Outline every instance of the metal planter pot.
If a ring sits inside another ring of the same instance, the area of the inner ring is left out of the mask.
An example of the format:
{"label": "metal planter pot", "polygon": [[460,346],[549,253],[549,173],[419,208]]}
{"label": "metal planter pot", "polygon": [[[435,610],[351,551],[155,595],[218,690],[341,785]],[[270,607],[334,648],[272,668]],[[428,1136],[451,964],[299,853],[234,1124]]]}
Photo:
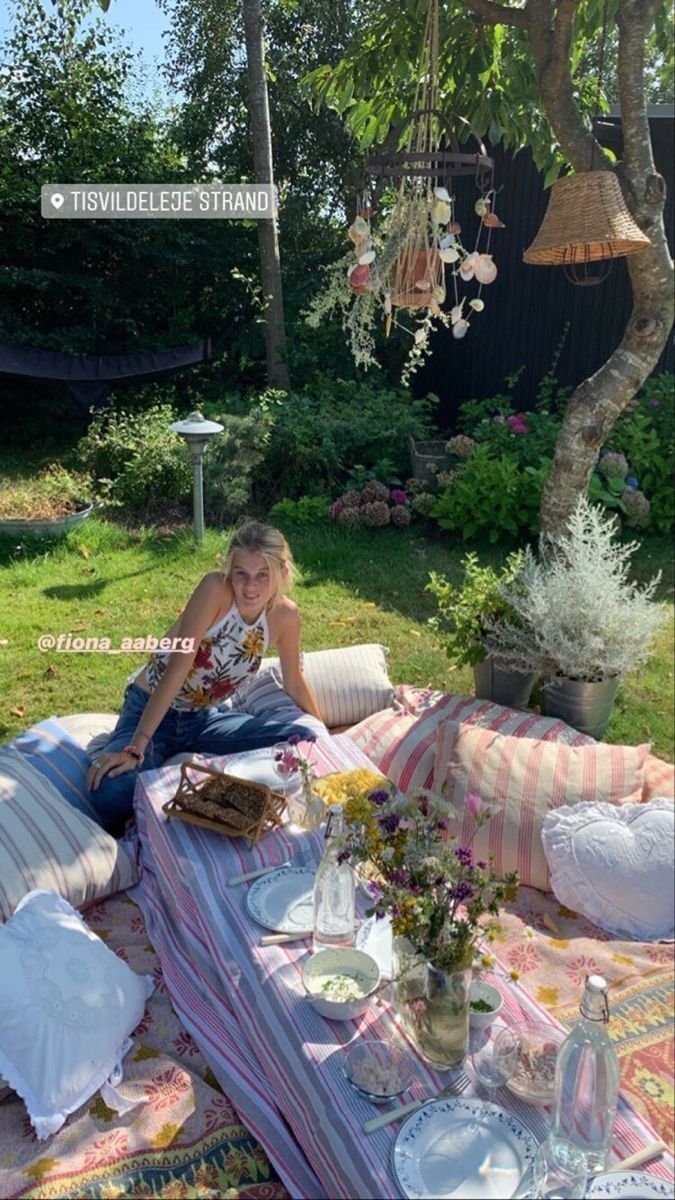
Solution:
{"label": "metal planter pot", "polygon": [[544,710],[547,715],[561,719],[574,728],[598,740],[602,738],[609,722],[620,680],[615,677],[596,682],[571,680],[560,677],[547,677],[544,682]]}
{"label": "metal planter pot", "polygon": [[79,525],[92,513],[95,504],[89,504],[78,511],[58,518],[40,519],[0,519],[0,536],[21,540],[28,538],[35,539],[58,538]]}
{"label": "metal planter pot", "polygon": [[474,664],[473,668],[475,685],[475,696],[480,699],[487,699],[504,706],[523,709],[527,708],[536,677],[536,673],[524,674],[503,669],[497,666],[493,657],[488,656],[482,662]]}

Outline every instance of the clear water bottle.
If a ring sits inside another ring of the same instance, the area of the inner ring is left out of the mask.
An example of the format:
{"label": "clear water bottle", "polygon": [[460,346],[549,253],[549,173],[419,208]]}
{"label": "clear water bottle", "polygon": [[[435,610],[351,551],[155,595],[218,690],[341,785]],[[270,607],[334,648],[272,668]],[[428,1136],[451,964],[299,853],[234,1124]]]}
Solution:
{"label": "clear water bottle", "polygon": [[607,982],[600,976],[592,975],[587,977],[580,1007],[581,1019],[565,1040],[558,1055],[555,1077],[555,1091],[551,1122],[551,1135],[573,1142],[586,1155],[589,1173],[605,1171],[610,1149],[618,1095],[620,1073],[618,1059],[607,1030],[609,1012]]}
{"label": "clear water bottle", "polygon": [[315,951],[331,947],[353,946],[355,942],[355,881],[353,869],[347,862],[338,863],[338,855],[344,844],[345,836],[344,814],[341,805],[330,805],[326,832],[326,846],[315,877],[313,900],[314,917],[313,928],[313,947]]}

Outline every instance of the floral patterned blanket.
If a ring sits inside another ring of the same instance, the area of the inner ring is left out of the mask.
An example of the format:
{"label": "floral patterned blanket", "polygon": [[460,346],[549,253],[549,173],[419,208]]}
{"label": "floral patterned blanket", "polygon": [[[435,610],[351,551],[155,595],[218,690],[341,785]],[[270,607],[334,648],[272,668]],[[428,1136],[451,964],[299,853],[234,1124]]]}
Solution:
{"label": "floral patterned blanket", "polygon": [[[121,1197],[280,1200],[288,1195],[256,1140],[249,1134],[209,1070],[192,1038],[183,1030],[172,1009],[140,909],[123,894],[99,904],[86,913],[89,924],[134,970],[154,973],[158,985],[135,1036],[135,1046],[125,1060],[125,1082],[121,1089],[130,1099],[144,1093],[148,1098],[122,1117],[108,1109],[98,1095],[76,1112],[57,1135],[45,1142],[36,1141],[21,1102],[11,1097],[0,1105],[0,1197]],[[598,971],[609,980],[612,1012],[611,1032],[619,1054],[624,1094],[667,1143],[672,1143],[674,1118],[673,1057],[673,946],[619,941],[534,889],[524,888],[506,914],[493,950],[504,969],[515,973],[533,996],[565,1024],[573,1024],[585,974]]]}

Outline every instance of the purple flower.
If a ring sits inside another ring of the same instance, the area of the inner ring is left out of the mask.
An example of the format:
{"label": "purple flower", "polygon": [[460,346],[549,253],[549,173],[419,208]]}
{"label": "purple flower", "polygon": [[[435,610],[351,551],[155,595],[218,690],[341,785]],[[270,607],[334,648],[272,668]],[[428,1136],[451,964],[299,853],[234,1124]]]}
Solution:
{"label": "purple flower", "polygon": [[452,899],[460,902],[464,902],[470,899],[474,896],[474,889],[470,883],[466,881],[461,881],[449,890],[449,894]]}
{"label": "purple flower", "polygon": [[385,909],[381,908],[377,908],[375,911],[375,916],[377,920],[381,920],[385,918],[387,914]]}
{"label": "purple flower", "polygon": [[303,735],[300,740],[305,742],[310,745],[316,743],[317,739],[316,735],[310,731]]}
{"label": "purple flower", "polygon": [[303,738],[298,734],[291,734],[287,739],[287,744],[290,746],[297,746]]}
{"label": "purple flower", "polygon": [[388,802],[389,798],[389,793],[386,789],[381,789],[370,792],[368,797],[372,803],[379,806]]}
{"label": "purple flower", "polygon": [[465,805],[468,810],[473,816],[477,816],[480,811],[482,806],[480,797],[474,793],[468,793],[465,800]]}
{"label": "purple flower", "polygon": [[405,868],[394,868],[390,873],[390,882],[396,886],[404,887],[408,885],[410,876],[408,870]]}
{"label": "purple flower", "polygon": [[449,827],[449,821],[444,817],[440,817],[436,823],[436,829],[443,831],[447,831]]}
{"label": "purple flower", "polygon": [[390,499],[393,504],[398,505],[403,505],[407,504],[408,500],[407,494],[402,489],[392,489],[390,492]]}
{"label": "purple flower", "polygon": [[393,834],[397,832],[400,822],[400,817],[396,812],[380,814],[377,819],[379,825],[382,831],[388,834]]}
{"label": "purple flower", "polygon": [[456,847],[454,852],[455,856],[462,866],[472,867],[473,863],[472,851],[469,847],[461,846]]}
{"label": "purple flower", "polygon": [[487,861],[483,860],[478,860],[476,864],[477,868],[484,871],[488,869],[488,865]]}
{"label": "purple flower", "polygon": [[337,865],[341,865],[349,860],[350,856],[350,852],[345,848],[343,848],[337,853],[336,859]]}
{"label": "purple flower", "polygon": [[625,480],[625,485],[633,489],[637,489],[639,486],[639,482],[636,477],[632,476],[628,476]]}
{"label": "purple flower", "polygon": [[445,878],[441,873],[434,878],[433,882],[434,886],[441,886],[445,882]]}
{"label": "purple flower", "polygon": [[525,414],[518,414],[507,417],[507,423],[512,433],[528,433],[527,419]]}
{"label": "purple flower", "polygon": [[650,405],[653,407],[659,407],[661,402],[659,398],[657,397],[653,397],[650,401]]}
{"label": "purple flower", "polygon": [[328,511],[331,518],[336,518],[343,510],[345,506],[343,502],[338,499],[329,505]]}

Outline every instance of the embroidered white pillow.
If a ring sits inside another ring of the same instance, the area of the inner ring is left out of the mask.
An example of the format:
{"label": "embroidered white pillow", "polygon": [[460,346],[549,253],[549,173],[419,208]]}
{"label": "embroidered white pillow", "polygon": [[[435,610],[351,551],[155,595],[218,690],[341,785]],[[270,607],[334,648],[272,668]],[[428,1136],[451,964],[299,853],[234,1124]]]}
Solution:
{"label": "embroidered white pillow", "polygon": [[128,1037],[140,1021],[154,986],[151,976],[136,974],[86,926],[83,919],[57,892],[42,890],[28,893],[0,931],[0,1073],[24,1101],[37,1137],[42,1140],[60,1129],[67,1117],[91,1097],[116,1069],[132,1044]]}
{"label": "embroidered white pillow", "polygon": [[590,803],[560,808],[547,814],[543,824],[542,839],[550,873],[552,891],[562,904],[583,915],[608,932],[641,941],[672,940],[675,935],[675,810],[672,799],[658,798],[646,804],[628,804],[618,807],[602,803]]}
{"label": "embroidered white pillow", "polygon": [[[387,648],[380,644],[374,643],[304,653],[302,657],[303,672],[308,684],[315,694],[325,723],[330,728],[352,725],[393,703],[394,688],[387,672]],[[282,688],[279,658],[270,658],[264,660],[258,673],[239,688],[232,702],[234,711],[246,711],[255,716],[275,716],[274,710],[293,703]]]}

